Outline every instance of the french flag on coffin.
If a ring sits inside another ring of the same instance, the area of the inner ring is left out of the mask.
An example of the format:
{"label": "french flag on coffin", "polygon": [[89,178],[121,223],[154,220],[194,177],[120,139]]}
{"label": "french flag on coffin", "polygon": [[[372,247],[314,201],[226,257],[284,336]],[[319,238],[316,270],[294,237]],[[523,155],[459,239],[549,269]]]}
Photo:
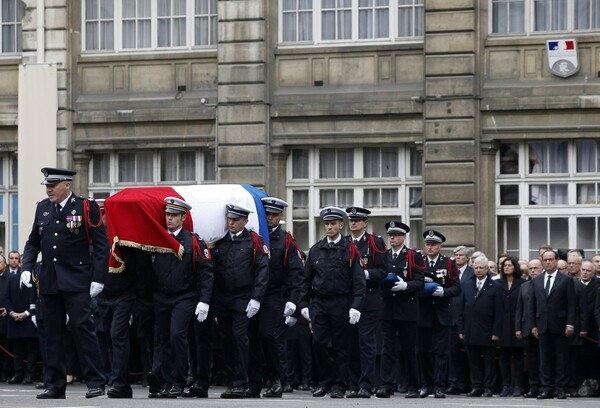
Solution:
{"label": "french flag on coffin", "polygon": [[559,40],[557,41],[550,41],[548,42],[548,46],[549,50],[556,51],[570,50],[574,50],[575,48],[575,44],[573,40]]}
{"label": "french flag on coffin", "polygon": [[111,252],[109,263],[109,272],[121,272],[124,267],[119,250],[119,246],[127,246],[153,252],[171,252],[181,257],[183,250],[180,244],[168,234],[165,224],[165,197],[177,197],[190,204],[192,208],[183,224],[185,229],[196,232],[203,240],[210,244],[224,237],[227,232],[226,207],[228,203],[238,204],[254,211],[248,215],[247,229],[256,231],[269,246],[268,226],[261,198],[268,196],[265,192],[247,184],[199,185],[164,187],[128,187],[105,200],[104,205]]}

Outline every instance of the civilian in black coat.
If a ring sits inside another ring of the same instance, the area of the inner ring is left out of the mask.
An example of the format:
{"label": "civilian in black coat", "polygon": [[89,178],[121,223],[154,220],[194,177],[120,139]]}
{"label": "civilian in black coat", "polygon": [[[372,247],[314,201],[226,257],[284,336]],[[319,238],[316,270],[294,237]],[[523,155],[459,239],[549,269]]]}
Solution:
{"label": "civilian in black coat", "polygon": [[515,335],[515,314],[521,285],[525,282],[521,277],[521,270],[517,259],[513,257],[509,257],[504,259],[500,265],[500,278],[496,282],[503,298],[504,306],[504,312],[502,316],[502,330],[498,344],[500,348],[500,369],[502,377],[502,388],[500,396],[505,398],[511,394],[516,397],[521,396],[521,387],[524,355],[523,354],[523,339],[518,339]]}
{"label": "civilian in black coat", "polygon": [[580,305],[581,327],[580,334],[582,341],[579,365],[581,377],[584,379],[592,378],[600,381],[600,350],[597,343],[599,339],[599,327],[594,316],[594,307],[598,291],[598,280],[595,276],[594,265],[592,261],[584,260],[581,267],[581,282],[584,286],[580,299]]}
{"label": "civilian in black coat", "polygon": [[496,283],[489,274],[488,261],[485,256],[479,256],[473,261],[474,276],[470,279],[461,284],[461,311],[458,322],[459,336],[464,341],[469,359],[472,390],[467,396],[476,397],[483,396],[492,397],[496,377],[495,368],[494,351],[502,329],[502,322],[504,297]]}
{"label": "civilian in black coat", "polygon": [[[6,309],[6,296],[8,288],[9,274],[5,259],[3,255],[0,255],[0,347],[9,350],[7,335],[8,313]],[[0,382],[5,382],[11,376],[11,361],[7,353],[0,351]]]}
{"label": "civilian in black coat", "polygon": [[552,398],[555,392],[558,399],[565,399],[568,382],[567,368],[568,346],[568,338],[573,335],[576,318],[576,299],[573,279],[558,272],[558,256],[556,252],[550,250],[543,253],[542,257],[545,273],[533,279],[532,299],[529,312],[534,321],[534,326],[530,332],[539,339],[540,349],[540,365],[541,379],[543,390],[537,399],[545,399]]}

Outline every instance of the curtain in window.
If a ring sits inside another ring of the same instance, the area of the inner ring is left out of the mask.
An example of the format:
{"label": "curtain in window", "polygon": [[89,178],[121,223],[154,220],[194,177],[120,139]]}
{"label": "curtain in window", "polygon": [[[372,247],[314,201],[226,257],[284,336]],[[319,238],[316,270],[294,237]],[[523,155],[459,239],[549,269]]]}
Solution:
{"label": "curtain in window", "polygon": [[575,29],[591,29],[600,27],[600,0],[574,0],[574,7]]}
{"label": "curtain in window", "polygon": [[380,200],[379,198],[380,194],[380,190],[378,189],[364,189],[363,198],[364,204],[366,208],[379,208],[380,206]]}
{"label": "curtain in window", "polygon": [[341,208],[346,208],[354,205],[354,190],[352,189],[341,189],[337,191],[338,195],[337,206]]}
{"label": "curtain in window", "polygon": [[312,24],[313,16],[312,9],[313,7],[312,0],[283,0],[282,5],[282,38],[284,42],[308,41],[312,40],[312,34],[313,28]]}
{"label": "curtain in window", "polygon": [[123,24],[122,23],[123,48],[151,48],[151,0],[122,0],[122,4]]}
{"label": "curtain in window", "polygon": [[352,39],[352,0],[322,0],[322,38],[325,40],[335,40]]}
{"label": "curtain in window", "polygon": [[365,178],[373,178],[380,177],[380,173],[379,171],[381,166],[380,161],[380,148],[365,148],[363,155],[363,172]]}
{"label": "curtain in window", "polygon": [[177,181],[178,179],[177,175],[178,171],[177,162],[177,152],[161,152],[160,156],[161,166],[161,172],[160,181]]}
{"label": "curtain in window", "polygon": [[597,151],[596,142],[591,140],[580,140],[576,142],[576,149],[577,159],[576,168],[578,173],[587,173],[596,171],[596,155]]}
{"label": "curtain in window", "polygon": [[204,151],[203,160],[204,165],[204,169],[203,180],[206,181],[216,181],[216,161],[215,154],[213,150]]}
{"label": "curtain in window", "polygon": [[149,182],[153,181],[153,152],[138,152],[136,155],[136,181],[141,182]]}
{"label": "curtain in window", "polygon": [[195,153],[190,151],[191,152],[180,152],[178,155],[178,161],[179,181],[192,181],[196,180],[196,157]]}
{"label": "curtain in window", "polygon": [[309,164],[309,154],[308,150],[304,149],[292,149],[292,179],[308,179],[309,175],[308,162]]}
{"label": "curtain in window", "polygon": [[135,181],[135,155],[132,153],[122,153],[118,155],[118,182],[131,182]]}
{"label": "curtain in window", "polygon": [[195,45],[210,45],[216,43],[216,32],[217,28],[216,23],[216,0],[195,0],[195,18],[194,22],[195,28]]}
{"label": "curtain in window", "polygon": [[354,164],[353,160],[354,158],[354,154],[353,149],[337,149],[337,178],[352,178],[354,175],[353,168],[354,170]]}
{"label": "curtain in window", "polygon": [[1,23],[2,29],[2,42],[0,52],[11,53],[20,52],[22,48],[21,40],[22,36],[22,28],[21,23],[24,13],[24,4],[19,0],[1,0],[2,7],[1,11],[2,19]]}
{"label": "curtain in window", "polygon": [[321,208],[329,206],[335,206],[336,204],[335,195],[336,191],[332,189],[327,190],[323,189],[324,190],[320,190],[320,206]]}
{"label": "curtain in window", "polygon": [[567,30],[567,0],[534,0],[535,31],[546,31]]}
{"label": "curtain in window", "polygon": [[389,0],[359,0],[359,8],[358,12],[359,24],[359,38],[363,39],[370,38],[376,38],[389,37]]}
{"label": "curtain in window", "polygon": [[382,205],[380,205],[384,208],[394,208],[398,207],[398,189],[394,188],[395,189],[382,189],[381,194],[382,192]]}
{"label": "curtain in window", "polygon": [[321,149],[319,153],[319,178],[335,178],[336,161],[335,158],[335,149]]}
{"label": "curtain in window", "polygon": [[382,154],[381,177],[398,177],[398,152],[396,148],[388,148],[382,150]]}

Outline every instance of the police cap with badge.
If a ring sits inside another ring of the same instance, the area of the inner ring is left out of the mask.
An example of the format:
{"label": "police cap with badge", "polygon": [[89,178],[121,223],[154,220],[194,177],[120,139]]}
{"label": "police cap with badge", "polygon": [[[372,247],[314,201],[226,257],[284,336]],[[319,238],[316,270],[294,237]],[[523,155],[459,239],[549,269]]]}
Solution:
{"label": "police cap with badge", "polygon": [[288,207],[288,203],[278,198],[272,197],[262,197],[261,200],[266,213],[279,214],[283,212],[286,207]]}
{"label": "police cap with badge", "polygon": [[423,234],[424,241],[427,243],[440,243],[440,244],[446,241],[446,239],[444,235],[436,230],[431,229],[426,231]]}
{"label": "police cap with badge", "polygon": [[369,214],[371,214],[371,211],[367,209],[359,207],[349,207],[345,209],[349,220],[352,221],[356,221],[365,220],[367,219]]}
{"label": "police cap with badge", "polygon": [[72,181],[74,175],[78,173],[75,171],[69,169],[61,168],[53,168],[45,167],[40,170],[44,176],[44,180],[40,183],[43,185],[50,185],[55,184],[62,181]]}
{"label": "police cap with badge", "polygon": [[410,230],[410,227],[406,224],[403,223],[399,221],[391,221],[387,223],[384,225],[388,235],[398,234],[402,235],[406,235]]}
{"label": "police cap with badge", "polygon": [[166,204],[165,209],[165,213],[178,214],[187,214],[185,213],[193,207],[183,200],[176,197],[167,197],[163,199]]}
{"label": "police cap with badge", "polygon": [[343,209],[335,207],[325,207],[320,211],[320,215],[323,221],[345,220],[343,219],[345,219],[347,215],[345,211]]}
{"label": "police cap with badge", "polygon": [[235,219],[240,218],[246,218],[250,215],[249,214],[254,212],[254,211],[243,206],[239,204],[233,203],[228,203],[230,204],[226,204],[226,214],[227,218]]}

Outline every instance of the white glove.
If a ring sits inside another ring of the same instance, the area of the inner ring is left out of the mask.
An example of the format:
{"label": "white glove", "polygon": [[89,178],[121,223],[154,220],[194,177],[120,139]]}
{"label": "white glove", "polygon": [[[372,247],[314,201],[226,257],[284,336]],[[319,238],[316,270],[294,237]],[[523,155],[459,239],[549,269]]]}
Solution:
{"label": "white glove", "polygon": [[428,282],[429,283],[433,282],[433,279],[429,277],[424,277],[424,282]]}
{"label": "white glove", "polygon": [[198,322],[202,322],[206,320],[208,313],[209,309],[209,305],[205,303],[201,302],[199,302],[196,307],[195,314],[197,316],[197,320]]}
{"label": "white glove", "polygon": [[286,316],[285,319],[285,324],[289,327],[291,327],[295,325],[297,321],[297,319],[291,316]]}
{"label": "white glove", "polygon": [[349,311],[349,320],[350,324],[355,324],[359,322],[361,314],[360,311],[357,310],[353,308],[352,307]]}
{"label": "white glove", "polygon": [[92,282],[90,288],[90,295],[91,297],[95,297],[103,290],[104,286],[104,284],[96,282]]}
{"label": "white glove", "polygon": [[391,291],[402,291],[407,289],[407,284],[400,276],[394,285],[391,289]]}
{"label": "white glove", "polygon": [[69,322],[69,316],[67,313],[66,316],[65,324],[66,326]]}
{"label": "white glove", "polygon": [[284,316],[291,316],[296,310],[296,306],[293,302],[287,301],[289,302],[286,302],[284,310]]}
{"label": "white glove", "polygon": [[432,296],[442,297],[444,295],[444,291],[443,287],[439,286],[438,286],[432,294]]}
{"label": "white glove", "polygon": [[33,287],[32,286],[31,281],[31,272],[29,271],[24,271],[21,273],[20,280],[20,288],[24,287],[22,286],[24,285],[29,288]]}
{"label": "white glove", "polygon": [[247,313],[247,318],[251,318],[257,314],[260,308],[260,302],[254,299],[251,299],[248,304],[245,310]]}
{"label": "white glove", "polygon": [[34,314],[32,317],[31,315],[31,320],[35,327],[36,326],[37,328],[37,324],[36,317]]}
{"label": "white glove", "polygon": [[308,307],[306,307],[301,309],[301,313],[302,317],[303,317],[309,322],[311,321]]}
{"label": "white glove", "polygon": [[368,280],[369,278],[369,274],[368,270],[365,269],[364,271],[365,275],[365,279]]}

